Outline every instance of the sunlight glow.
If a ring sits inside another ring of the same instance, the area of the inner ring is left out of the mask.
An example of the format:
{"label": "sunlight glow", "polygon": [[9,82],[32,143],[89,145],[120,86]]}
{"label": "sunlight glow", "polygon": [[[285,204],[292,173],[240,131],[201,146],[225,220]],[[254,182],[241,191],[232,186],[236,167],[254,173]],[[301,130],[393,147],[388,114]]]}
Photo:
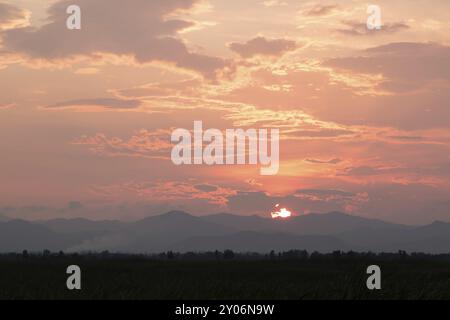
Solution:
{"label": "sunlight glow", "polygon": [[[282,208],[277,211],[273,212],[271,212],[271,215],[273,219],[279,218],[283,218],[283,219],[291,217],[292,215],[291,211],[290,211],[285,208]],[[280,206],[278,203],[275,207],[275,208],[279,208]]]}

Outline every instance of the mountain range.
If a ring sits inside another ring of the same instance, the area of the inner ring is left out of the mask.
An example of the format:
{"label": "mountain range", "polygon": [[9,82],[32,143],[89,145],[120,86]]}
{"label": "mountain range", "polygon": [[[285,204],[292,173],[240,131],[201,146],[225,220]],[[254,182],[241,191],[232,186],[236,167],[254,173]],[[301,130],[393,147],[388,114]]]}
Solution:
{"label": "mountain range", "polygon": [[56,251],[61,250],[69,252],[100,251],[108,250],[112,252],[139,253],[152,253],[172,250],[177,252],[222,250],[229,249],[239,252],[268,252],[272,250],[279,251],[295,249],[324,252],[337,250],[350,251],[396,252],[401,249],[409,252],[450,253],[450,223],[437,221],[426,226],[409,226],[335,212],[297,216],[282,220],[265,218],[258,216],[243,216],[224,213],[199,217],[180,211],[172,211],[164,214],[149,217],[133,222],[125,222],[108,220],[96,221],[85,219],[59,219],[35,221],[7,220],[0,221],[0,252],[41,251],[45,249]]}

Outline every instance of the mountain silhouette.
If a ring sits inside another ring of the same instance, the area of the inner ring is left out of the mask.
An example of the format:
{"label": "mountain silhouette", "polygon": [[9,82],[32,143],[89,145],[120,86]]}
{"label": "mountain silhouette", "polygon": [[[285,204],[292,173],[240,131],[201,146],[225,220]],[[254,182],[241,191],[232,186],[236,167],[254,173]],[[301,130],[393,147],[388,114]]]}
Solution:
{"label": "mountain silhouette", "polygon": [[263,218],[259,216],[241,216],[223,213],[204,217],[206,220],[228,226],[240,230],[284,232],[301,235],[329,235],[349,231],[360,228],[389,229],[395,230],[408,228],[404,226],[378,220],[365,218],[346,214],[339,212],[329,212],[331,213],[319,214],[314,213],[305,215],[291,217],[290,219],[279,219]]}
{"label": "mountain silhouette", "polygon": [[255,215],[249,216],[244,216],[236,215],[228,213],[221,213],[202,217],[203,220],[229,227],[241,231],[274,230],[274,225],[272,220],[264,218],[260,216]]}
{"label": "mountain silhouette", "polygon": [[79,241],[76,237],[72,237],[56,233],[45,227],[38,224],[32,223],[22,220],[12,220],[0,223],[0,252],[20,252],[25,249],[31,251],[41,251],[45,249],[52,250],[61,250]]}
{"label": "mountain silhouette", "polygon": [[111,220],[93,221],[88,219],[80,218],[76,218],[72,219],[56,219],[41,221],[36,221],[45,226],[51,230],[56,232],[65,233],[72,234],[70,233],[93,232],[111,232],[119,230],[122,228],[124,223],[117,221]]}
{"label": "mountain silhouette", "polygon": [[173,211],[163,214],[149,217],[133,222],[107,221],[93,221],[85,219],[56,219],[45,221],[31,222],[20,220],[0,222],[0,252],[21,251],[25,249],[30,251],[55,250],[78,251],[99,251],[108,250],[114,252],[137,253],[152,253],[170,250],[185,251],[224,250],[267,252],[273,250],[305,249],[326,252],[334,250],[379,251],[395,252],[399,250],[435,253],[450,253],[450,223],[438,221],[424,226],[408,226],[336,212],[321,214],[311,214],[293,217],[285,220],[274,219],[257,216],[241,216],[228,213],[223,213],[206,216],[195,216],[182,211]]}

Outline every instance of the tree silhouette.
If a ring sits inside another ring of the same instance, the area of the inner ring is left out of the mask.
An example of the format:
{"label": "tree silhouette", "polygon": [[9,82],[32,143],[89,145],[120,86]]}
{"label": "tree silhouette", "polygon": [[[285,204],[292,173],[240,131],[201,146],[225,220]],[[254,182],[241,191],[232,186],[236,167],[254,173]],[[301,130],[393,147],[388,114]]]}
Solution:
{"label": "tree silhouette", "polygon": [[233,251],[228,249],[224,251],[224,259],[229,260],[234,259],[235,255]]}

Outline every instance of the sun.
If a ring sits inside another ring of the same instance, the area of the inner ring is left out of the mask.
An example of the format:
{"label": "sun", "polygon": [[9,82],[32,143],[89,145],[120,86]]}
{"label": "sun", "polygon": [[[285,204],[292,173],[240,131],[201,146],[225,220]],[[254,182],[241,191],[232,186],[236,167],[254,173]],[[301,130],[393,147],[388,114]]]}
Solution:
{"label": "sun", "polygon": [[271,212],[271,217],[274,219],[279,219],[277,218],[285,219],[291,217],[292,215],[291,211],[290,211],[285,208],[280,208],[280,205],[278,204],[275,206],[276,210],[277,211]]}

